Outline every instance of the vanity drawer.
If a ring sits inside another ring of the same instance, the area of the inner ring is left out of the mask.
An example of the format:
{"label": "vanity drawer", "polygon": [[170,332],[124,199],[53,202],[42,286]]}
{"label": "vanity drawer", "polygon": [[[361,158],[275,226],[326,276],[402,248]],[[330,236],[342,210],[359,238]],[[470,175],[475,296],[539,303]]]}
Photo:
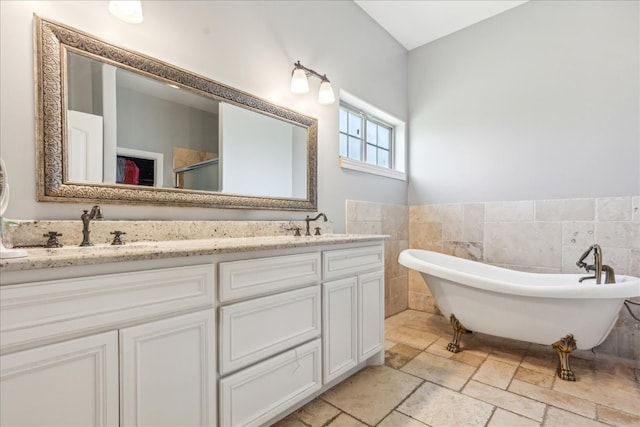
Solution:
{"label": "vanity drawer", "polygon": [[191,309],[214,306],[214,264],[192,266],[113,274],[4,286],[0,287],[0,347],[3,353],[28,347],[43,341],[55,341],[137,322]]}
{"label": "vanity drawer", "polygon": [[306,285],[317,283],[321,280],[321,258],[320,253],[303,254],[282,256],[219,263],[220,283],[220,289],[219,298],[221,302],[226,302],[249,297],[263,295],[277,291],[296,288]]}
{"label": "vanity drawer", "polygon": [[323,257],[323,273],[324,281],[360,273],[366,271],[378,269],[382,269],[384,265],[384,245],[376,245],[358,248],[325,251]]}
{"label": "vanity drawer", "polygon": [[310,287],[230,305],[220,308],[220,345],[219,349],[220,375],[224,375],[321,335],[321,300],[320,285]]}
{"label": "vanity drawer", "polygon": [[281,412],[320,389],[322,384],[321,353],[320,338],[302,345],[263,362],[220,380],[220,426],[253,426],[262,425]]}

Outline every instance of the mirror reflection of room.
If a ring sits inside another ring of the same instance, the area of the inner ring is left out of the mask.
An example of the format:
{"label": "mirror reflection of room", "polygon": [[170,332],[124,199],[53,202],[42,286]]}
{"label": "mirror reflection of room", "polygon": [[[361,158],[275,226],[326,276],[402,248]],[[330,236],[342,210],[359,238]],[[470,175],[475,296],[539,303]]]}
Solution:
{"label": "mirror reflection of room", "polygon": [[197,94],[173,84],[150,78],[69,50],[67,54],[67,181],[132,185],[245,194],[259,196],[304,198],[307,193],[307,131],[303,127],[240,107]]}
{"label": "mirror reflection of room", "polygon": [[69,171],[67,177],[68,181],[113,183],[162,187],[187,188],[211,191],[219,191],[217,166],[206,175],[212,178],[206,181],[201,178],[191,179],[197,172],[175,171],[206,160],[217,158],[218,146],[218,102],[178,88],[78,54],[68,52],[68,155]]}

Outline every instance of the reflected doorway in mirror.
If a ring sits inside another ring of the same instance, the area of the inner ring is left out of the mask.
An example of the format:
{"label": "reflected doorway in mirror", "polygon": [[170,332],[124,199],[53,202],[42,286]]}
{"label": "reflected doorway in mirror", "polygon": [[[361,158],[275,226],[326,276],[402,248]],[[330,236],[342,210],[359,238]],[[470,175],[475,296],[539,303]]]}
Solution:
{"label": "reflected doorway in mirror", "polygon": [[115,179],[112,181],[108,181],[105,175],[105,182],[113,182],[121,184],[161,187],[163,186],[163,169],[164,157],[162,153],[158,153],[140,150],[129,149],[122,147],[117,147]]}

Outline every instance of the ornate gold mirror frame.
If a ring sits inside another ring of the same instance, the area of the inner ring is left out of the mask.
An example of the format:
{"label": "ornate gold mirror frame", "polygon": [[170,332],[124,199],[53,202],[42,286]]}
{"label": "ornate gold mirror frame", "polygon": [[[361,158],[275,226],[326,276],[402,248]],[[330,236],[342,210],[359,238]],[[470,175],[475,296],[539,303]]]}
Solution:
{"label": "ornate gold mirror frame", "polygon": [[[38,201],[63,202],[135,204],[220,208],[236,208],[315,211],[317,203],[317,119],[300,114],[212,80],[138,53],[102,41],[90,35],[66,26],[34,16],[35,35],[36,87],[37,118],[36,123],[38,186]],[[65,174],[67,166],[66,152],[66,73],[67,49],[131,71],[163,81],[176,84],[195,93],[242,107],[306,128],[307,132],[307,198],[276,198],[181,189],[148,187],[117,184],[65,182]]]}

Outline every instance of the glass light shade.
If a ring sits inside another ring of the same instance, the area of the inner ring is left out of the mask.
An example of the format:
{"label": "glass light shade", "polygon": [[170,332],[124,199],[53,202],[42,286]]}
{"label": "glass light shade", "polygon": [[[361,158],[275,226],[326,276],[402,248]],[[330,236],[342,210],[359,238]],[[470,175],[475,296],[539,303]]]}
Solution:
{"label": "glass light shade", "polygon": [[318,96],[318,102],[324,105],[333,104],[335,100],[334,92],[330,83],[328,80],[323,80],[320,85]]}
{"label": "glass light shade", "polygon": [[110,0],[108,6],[110,13],[125,22],[130,23],[141,23],[143,20],[141,0]]}
{"label": "glass light shade", "polygon": [[295,68],[292,75],[291,84],[291,92],[296,93],[307,93],[309,90],[309,85],[307,77],[305,71],[301,68]]}

